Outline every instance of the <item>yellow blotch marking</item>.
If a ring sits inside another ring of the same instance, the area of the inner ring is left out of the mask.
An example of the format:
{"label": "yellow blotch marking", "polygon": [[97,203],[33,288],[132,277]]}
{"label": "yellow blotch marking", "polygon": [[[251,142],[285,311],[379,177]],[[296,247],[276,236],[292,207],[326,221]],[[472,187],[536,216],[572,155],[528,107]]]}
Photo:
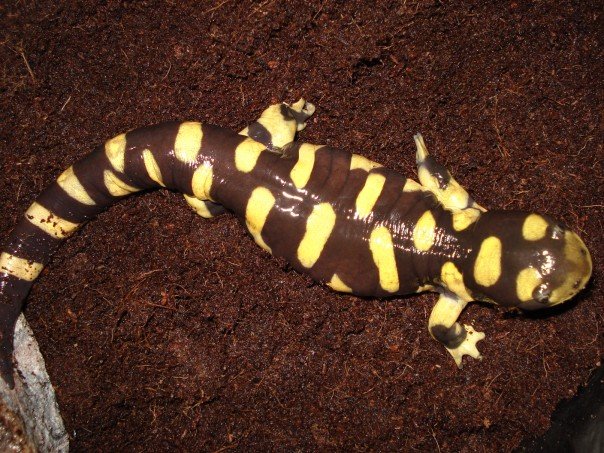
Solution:
{"label": "yellow blotch marking", "polygon": [[150,178],[158,184],[165,187],[165,186],[159,165],[154,157],[152,153],[149,149],[145,149],[142,154],[143,159],[146,170]]}
{"label": "yellow blotch marking", "polygon": [[351,158],[350,167],[350,171],[357,169],[362,169],[368,172],[372,169],[377,168],[382,166],[382,165],[372,161],[368,159],[363,156],[356,154],[352,154]]}
{"label": "yellow blotch marking", "polygon": [[482,242],[474,266],[474,277],[477,283],[483,286],[488,287],[494,285],[498,280],[501,274],[502,243],[501,243],[500,239],[494,236],[490,236]]}
{"label": "yellow blotch marking", "polygon": [[419,219],[413,230],[413,240],[415,248],[420,251],[426,251],[430,249],[434,243],[436,235],[436,222],[431,212],[427,210]]}
{"label": "yellow blotch marking", "polygon": [[371,212],[377,200],[383,189],[386,179],[383,175],[380,174],[370,173],[367,178],[363,187],[356,199],[356,212],[361,219],[367,218]]}
{"label": "yellow blotch marking", "polygon": [[54,214],[49,210],[36,202],[34,202],[28,209],[25,214],[28,221],[48,234],[56,238],[61,239],[65,238],[72,234],[79,226],[79,224],[68,221]]}
{"label": "yellow blotch marking", "polygon": [[177,159],[186,164],[191,164],[195,162],[201,147],[201,143],[203,135],[201,122],[183,122],[179,127],[174,146],[174,152]]}
{"label": "yellow blotch marking", "polygon": [[529,267],[522,270],[518,275],[516,281],[516,290],[518,298],[522,301],[528,301],[533,299],[533,292],[537,286],[541,284],[542,277],[538,270],[534,268]]}
{"label": "yellow blotch marking", "polygon": [[196,169],[193,175],[192,180],[192,187],[193,193],[195,197],[201,200],[213,200],[210,196],[210,192],[213,180],[213,168],[208,162],[204,162]]}
{"label": "yellow blotch marking", "polygon": [[399,290],[399,280],[391,234],[385,226],[379,226],[372,231],[369,241],[369,246],[374,262],[378,269],[380,285],[384,290],[393,293]]}
{"label": "yellow blotch marking", "polygon": [[57,184],[72,198],[83,204],[90,205],[95,205],[95,201],[92,199],[75,174],[72,166],[71,166],[61,174],[57,179]]}
{"label": "yellow blotch marking", "polygon": [[0,256],[0,272],[16,277],[22,280],[31,281],[35,280],[42,270],[44,266],[43,264],[17,257],[8,253],[4,252]]}
{"label": "yellow blotch marking", "polygon": [[530,214],[525,220],[523,224],[522,230],[522,234],[524,239],[530,241],[536,241],[541,239],[545,237],[548,225],[548,222],[541,216],[537,214]]}
{"label": "yellow blotch marking", "polygon": [[105,153],[112,166],[116,171],[124,173],[125,163],[126,139],[126,133],[117,136],[109,140],[105,144]]}
{"label": "yellow blotch marking", "polygon": [[473,223],[480,217],[480,210],[473,208],[469,208],[462,210],[454,211],[452,215],[452,220],[453,228],[457,231],[462,231],[469,227]]}
{"label": "yellow blotch marking", "polygon": [[254,168],[261,153],[266,149],[264,145],[252,139],[247,138],[236,147],[235,154],[235,165],[238,170],[245,173],[251,172]]}
{"label": "yellow blotch marking", "polygon": [[472,296],[469,293],[463,281],[463,277],[461,273],[455,265],[455,264],[449,261],[444,264],[441,269],[441,280],[445,287],[455,294],[464,301],[468,302],[473,300]]}
{"label": "yellow blotch marking", "polygon": [[213,216],[209,210],[205,201],[190,196],[185,194],[184,197],[186,201],[193,209],[197,214],[204,218],[212,218]]}
{"label": "yellow blotch marking", "polygon": [[330,235],[335,225],[336,215],[332,206],[328,203],[322,203],[314,206],[312,211],[307,220],[305,233],[299,245],[297,252],[297,256],[302,265],[307,268],[311,268],[319,258]]}
{"label": "yellow blotch marking", "polygon": [[420,191],[424,189],[423,186],[418,183],[414,180],[410,179],[407,179],[404,186],[403,187],[403,191],[405,192]]}
{"label": "yellow blotch marking", "polygon": [[336,291],[350,293],[352,292],[352,289],[347,285],[343,282],[337,274],[334,274],[330,282],[327,283],[327,285]]}
{"label": "yellow blotch marking", "polygon": [[113,172],[109,170],[105,170],[103,174],[104,181],[104,185],[112,196],[118,197],[123,196],[139,191],[140,189],[131,186],[127,184],[118,178]]}
{"label": "yellow blotch marking", "polygon": [[314,145],[305,143],[300,146],[298,156],[298,160],[290,172],[290,176],[296,188],[301,189],[306,186],[310,178],[315,162],[315,155],[317,150],[323,146],[321,145]]}
{"label": "yellow blotch marking", "polygon": [[248,201],[245,214],[247,227],[257,244],[270,253],[272,253],[271,248],[263,241],[261,234],[263,227],[269,214],[275,203],[275,198],[272,194],[269,189],[262,187],[257,187],[252,193]]}

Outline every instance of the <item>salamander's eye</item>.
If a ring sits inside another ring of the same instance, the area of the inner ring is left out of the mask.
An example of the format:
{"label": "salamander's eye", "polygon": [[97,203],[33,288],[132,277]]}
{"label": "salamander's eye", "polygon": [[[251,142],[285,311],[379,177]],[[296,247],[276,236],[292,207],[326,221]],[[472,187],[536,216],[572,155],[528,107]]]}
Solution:
{"label": "salamander's eye", "polygon": [[564,228],[561,224],[557,224],[552,226],[552,231],[551,238],[556,240],[561,239],[564,237]]}
{"label": "salamander's eye", "polygon": [[534,300],[544,304],[548,304],[549,302],[549,298],[551,294],[551,292],[546,284],[541,284],[535,288],[533,292],[533,296]]}

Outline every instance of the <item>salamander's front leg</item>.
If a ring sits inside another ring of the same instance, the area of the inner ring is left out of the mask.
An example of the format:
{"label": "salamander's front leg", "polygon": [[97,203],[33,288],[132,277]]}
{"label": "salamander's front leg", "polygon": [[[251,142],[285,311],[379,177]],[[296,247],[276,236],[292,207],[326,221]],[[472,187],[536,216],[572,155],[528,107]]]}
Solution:
{"label": "salamander's front leg", "polygon": [[307,119],[315,112],[315,106],[302,98],[292,105],[285,103],[280,103],[269,106],[262,114],[259,119],[241,131],[240,134],[249,136],[250,138],[263,144],[268,148],[278,150],[294,140],[296,132],[305,128]]}
{"label": "salamander's front leg", "polygon": [[428,153],[425,143],[421,134],[416,134],[414,138],[416,146],[416,162],[418,170],[418,176],[422,184],[433,192],[446,209],[455,210],[463,210],[471,208],[477,209],[484,212],[486,210],[480,206],[473,200],[465,189],[454,179],[448,170]]}
{"label": "salamander's front leg", "polygon": [[443,292],[440,296],[437,303],[433,309],[429,321],[429,331],[433,338],[442,343],[453,357],[458,367],[462,368],[462,357],[467,354],[476,359],[483,359],[476,346],[479,341],[485,338],[485,334],[481,332],[475,332],[472,326],[459,324],[457,320],[467,303],[453,294],[448,292]]}

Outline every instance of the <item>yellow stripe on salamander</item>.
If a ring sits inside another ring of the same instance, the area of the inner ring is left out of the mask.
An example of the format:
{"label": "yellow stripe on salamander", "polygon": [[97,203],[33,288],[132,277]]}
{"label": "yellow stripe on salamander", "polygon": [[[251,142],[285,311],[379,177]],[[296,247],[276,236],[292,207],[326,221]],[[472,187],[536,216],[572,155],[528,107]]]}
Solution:
{"label": "yellow stripe on salamander", "polygon": [[326,284],[333,289],[333,290],[341,292],[352,293],[352,289],[347,285],[343,282],[337,274],[333,274],[331,281]]}
{"label": "yellow stripe on salamander", "polygon": [[245,216],[247,227],[257,244],[270,253],[272,253],[271,249],[263,240],[261,233],[267,218],[276,201],[269,189],[262,187],[256,187],[253,191],[247,203]]}
{"label": "yellow stripe on salamander", "polygon": [[142,154],[144,165],[149,177],[158,184],[164,187],[165,186],[159,165],[154,157],[152,153],[149,149],[145,149]]}
{"label": "yellow stripe on salamander", "polygon": [[109,140],[105,144],[105,153],[112,166],[116,171],[124,173],[125,163],[126,137],[125,133],[117,136]]}
{"label": "yellow stripe on salamander", "polygon": [[501,273],[502,248],[502,244],[500,239],[494,236],[490,236],[482,242],[474,266],[474,277],[477,283],[483,286],[488,287],[494,285],[500,277]]}
{"label": "yellow stripe on salamander", "polygon": [[85,205],[95,205],[95,201],[92,199],[75,174],[72,166],[71,166],[61,174],[57,179],[57,184],[72,198]]}
{"label": "yellow stripe on salamander", "polygon": [[374,262],[378,269],[380,286],[386,291],[393,293],[399,290],[399,279],[392,239],[390,232],[385,226],[379,226],[372,231],[369,242],[369,246]]}
{"label": "yellow stripe on salamander", "polygon": [[453,262],[448,261],[441,267],[441,280],[444,286],[459,297],[464,301],[469,302],[473,300],[473,299],[466,287],[463,280],[463,276]]}
{"label": "yellow stripe on salamander", "polygon": [[175,157],[182,162],[190,165],[196,162],[197,157],[201,148],[201,144],[203,135],[201,123],[197,122],[181,122],[175,141],[174,148]]}
{"label": "yellow stripe on salamander", "polygon": [[244,173],[249,173],[255,168],[257,161],[261,153],[266,149],[264,145],[250,138],[247,138],[239,144],[235,150],[235,165],[238,170]]}
{"label": "yellow stripe on salamander", "polygon": [[17,257],[8,253],[4,252],[0,256],[0,273],[5,273],[26,281],[34,281],[43,269],[44,264]]}
{"label": "yellow stripe on salamander", "polygon": [[301,189],[306,186],[310,178],[314,165],[316,151],[322,147],[322,145],[314,145],[305,143],[300,146],[298,154],[298,160],[290,172],[290,176],[297,189]]}
{"label": "yellow stripe on salamander", "polygon": [[332,206],[328,203],[321,203],[314,206],[312,211],[307,220],[305,233],[299,245],[297,252],[297,258],[304,267],[311,268],[319,258],[335,225],[336,219],[336,215]]}
{"label": "yellow stripe on salamander", "polygon": [[403,192],[409,192],[420,191],[425,190],[424,187],[412,179],[407,179],[403,187]]}
{"label": "yellow stripe on salamander", "polygon": [[201,200],[212,200],[210,193],[212,185],[213,179],[213,168],[210,163],[204,162],[196,169],[193,175],[192,180],[192,187],[193,193],[195,197]]}
{"label": "yellow stripe on salamander", "polygon": [[431,211],[426,211],[419,219],[413,230],[413,240],[415,248],[420,251],[427,251],[433,246],[436,235],[436,222]]}
{"label": "yellow stripe on salamander", "polygon": [[356,207],[356,213],[361,220],[369,216],[383,189],[386,179],[383,175],[370,172],[363,187],[357,196],[355,205]]}
{"label": "yellow stripe on salamander", "polygon": [[214,217],[209,210],[205,201],[190,196],[185,194],[184,197],[187,202],[193,209],[198,215],[204,218],[210,218]]}
{"label": "yellow stripe on salamander", "polygon": [[534,268],[528,267],[520,271],[516,279],[516,292],[519,299],[524,302],[528,301],[533,299],[533,292],[542,281],[542,277],[539,271]]}
{"label": "yellow stripe on salamander", "polygon": [[28,221],[48,234],[56,238],[61,239],[65,238],[72,234],[79,226],[79,224],[68,221],[58,216],[43,206],[36,202],[34,202],[28,209],[25,214]]}
{"label": "yellow stripe on salamander", "polygon": [[532,241],[536,241],[541,239],[545,237],[548,225],[548,222],[541,216],[537,214],[531,214],[524,220],[522,231],[522,235],[525,240]]}
{"label": "yellow stripe on salamander", "polygon": [[140,189],[131,186],[125,183],[121,180],[110,170],[105,170],[103,174],[104,181],[104,185],[112,196],[118,197],[123,196],[139,191]]}

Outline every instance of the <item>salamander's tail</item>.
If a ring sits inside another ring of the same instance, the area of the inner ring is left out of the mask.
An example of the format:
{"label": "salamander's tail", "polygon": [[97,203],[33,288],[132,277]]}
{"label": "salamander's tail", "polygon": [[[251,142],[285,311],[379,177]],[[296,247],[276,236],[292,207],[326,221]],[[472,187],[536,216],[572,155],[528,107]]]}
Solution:
{"label": "salamander's tail", "polygon": [[15,324],[20,313],[21,303],[12,303],[8,301],[4,302],[4,296],[0,302],[0,375],[10,388],[14,388],[13,363],[13,344]]}
{"label": "salamander's tail", "polygon": [[[161,185],[191,194],[191,184],[192,174],[196,167],[195,163],[177,161],[169,151],[175,149],[174,141],[181,129],[185,131],[201,129],[197,123],[166,123],[157,126],[140,129],[115,137],[67,169],[36,198],[4,243],[0,257],[0,375],[10,386],[14,385],[12,366],[14,327],[24,302],[33,283],[62,242],[71,235],[84,223],[127,195],[141,190],[155,188]],[[181,154],[186,154],[192,133],[184,136]]]}

